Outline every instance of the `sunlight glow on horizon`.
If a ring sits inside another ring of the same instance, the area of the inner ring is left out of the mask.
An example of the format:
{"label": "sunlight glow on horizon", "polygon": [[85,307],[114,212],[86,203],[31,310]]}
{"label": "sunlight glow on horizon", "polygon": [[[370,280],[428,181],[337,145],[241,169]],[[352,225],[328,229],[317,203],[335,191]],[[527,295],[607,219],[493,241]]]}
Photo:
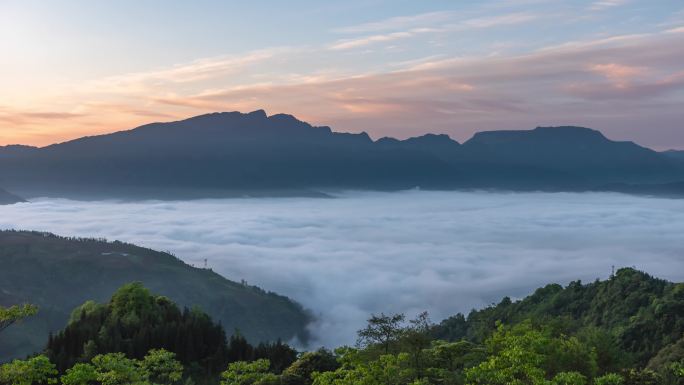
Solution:
{"label": "sunlight glow on horizon", "polygon": [[343,4],[297,1],[289,4],[245,5],[202,0],[191,5],[181,2],[140,2],[95,3],[79,0],[51,2],[5,0],[0,3],[0,85],[0,144],[46,145],[79,137],[130,129],[149,122],[177,120],[208,112],[265,110],[270,114],[289,113],[314,125],[329,125],[334,131],[367,132],[373,137],[391,136],[403,138],[431,132],[445,133],[462,142],[478,131],[496,129],[527,129],[543,125],[578,125],[599,129],[612,139],[633,141],[655,149],[684,148],[684,49],[684,6],[676,1],[651,2],[643,0],[607,4],[590,0],[557,2],[548,0],[467,2],[353,1]]}

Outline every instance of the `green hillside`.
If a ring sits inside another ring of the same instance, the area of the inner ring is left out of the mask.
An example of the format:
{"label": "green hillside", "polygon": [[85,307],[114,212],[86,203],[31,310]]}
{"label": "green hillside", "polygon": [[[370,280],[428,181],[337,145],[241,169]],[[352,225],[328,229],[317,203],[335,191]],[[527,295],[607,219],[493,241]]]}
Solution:
{"label": "green hillside", "polygon": [[603,357],[623,361],[612,363],[616,366],[625,365],[645,366],[662,350],[672,346],[682,339],[684,332],[684,283],[674,283],[655,278],[645,273],[629,268],[619,269],[609,280],[583,284],[579,281],[572,282],[565,287],[557,284],[551,284],[537,290],[531,295],[515,303],[506,297],[499,304],[480,310],[474,310],[466,317],[460,313],[443,321],[435,328],[435,336],[440,339],[453,340],[466,339],[480,344],[495,331],[497,322],[510,325],[529,320],[537,324],[550,325],[564,333],[614,341],[618,351],[614,352],[615,357]]}
{"label": "green hillside", "polygon": [[0,301],[0,307],[29,302],[39,306],[40,312],[19,327],[10,328],[0,335],[0,361],[23,356],[44,349],[49,332],[62,329],[66,324],[73,309],[88,300],[104,302],[121,286],[132,281],[141,282],[153,292],[167,297],[181,306],[198,306],[222,324],[223,328],[229,332],[237,329],[252,342],[298,339],[307,340],[306,326],[311,317],[300,305],[285,297],[258,288],[230,281],[210,270],[191,267],[172,255],[120,242],[109,242],[102,240],[66,238],[46,233],[19,231],[0,231]]}

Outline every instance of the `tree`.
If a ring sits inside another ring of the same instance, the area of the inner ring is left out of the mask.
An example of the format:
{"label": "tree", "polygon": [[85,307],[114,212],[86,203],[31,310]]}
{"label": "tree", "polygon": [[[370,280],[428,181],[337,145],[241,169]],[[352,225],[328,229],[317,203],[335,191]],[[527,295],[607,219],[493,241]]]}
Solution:
{"label": "tree", "polygon": [[391,343],[397,340],[400,336],[403,330],[402,323],[405,319],[404,314],[385,315],[383,312],[379,316],[374,314],[367,320],[368,324],[366,328],[362,329],[357,332],[358,336],[357,345],[365,347],[376,344],[381,346],[385,354],[388,354]]}
{"label": "tree", "polygon": [[281,378],[281,382],[285,384],[302,384],[307,385],[312,383],[312,374],[316,372],[327,372],[336,370],[340,366],[334,354],[326,349],[322,348],[316,351],[303,353],[296,361],[283,371]]}
{"label": "tree", "polygon": [[135,360],[127,358],[123,353],[109,353],[95,356],[92,361],[97,373],[97,380],[103,385],[146,385],[146,377],[144,372],[139,366]]}
{"label": "tree", "polygon": [[8,308],[2,307],[0,305],[0,332],[1,332],[13,324],[21,320],[34,315],[37,313],[38,309],[35,305],[28,304],[20,305],[15,305]]}
{"label": "tree", "polygon": [[585,376],[577,372],[561,372],[554,376],[552,383],[554,385],[583,385],[587,384],[587,380]]}
{"label": "tree", "polygon": [[98,374],[94,366],[90,364],[82,363],[77,363],[71,368],[67,370],[64,375],[60,378],[62,385],[89,385],[94,384],[98,379]]}
{"label": "tree", "polygon": [[432,323],[429,318],[428,312],[422,312],[414,319],[409,321],[409,326],[403,329],[401,339],[402,345],[406,345],[407,350],[411,357],[414,366],[418,372],[419,376],[422,375],[423,365],[423,351],[431,345],[432,338],[430,334],[434,325]]}
{"label": "tree", "polygon": [[263,385],[272,384],[277,381],[277,376],[274,374],[269,372],[270,362],[266,359],[261,359],[251,362],[240,361],[229,364],[228,369],[221,374],[221,385]]}
{"label": "tree", "polygon": [[410,364],[410,356],[406,353],[400,353],[396,355],[389,354],[381,356],[374,360],[365,360],[360,357],[357,349],[346,348],[335,351],[340,355],[341,367],[335,371],[316,373],[313,374],[313,385],[396,385],[411,384],[416,380],[414,371]]}
{"label": "tree", "polygon": [[594,385],[623,385],[624,383],[624,379],[620,375],[613,373],[609,373],[602,376],[598,377],[594,380]]}
{"label": "tree", "polygon": [[140,365],[145,375],[150,382],[162,384],[172,384],[178,382],[182,377],[183,367],[175,358],[175,353],[170,352],[162,349],[154,349],[149,351],[140,363]]}
{"label": "tree", "polygon": [[508,328],[499,323],[498,329],[485,343],[488,355],[487,359],[475,367],[466,370],[466,377],[471,384],[496,385],[534,385],[543,384],[553,376],[560,375],[559,381],[567,381],[572,375],[575,381],[579,381],[574,374],[560,374],[566,372],[575,372],[586,378],[592,378],[596,371],[596,360],[595,353],[582,344],[575,337],[560,336],[554,337],[548,329],[536,327],[529,320]]}
{"label": "tree", "polygon": [[58,373],[55,367],[46,356],[41,355],[25,360],[15,360],[10,363],[4,364],[0,366],[0,384],[23,385],[45,384],[54,383],[54,376]]}

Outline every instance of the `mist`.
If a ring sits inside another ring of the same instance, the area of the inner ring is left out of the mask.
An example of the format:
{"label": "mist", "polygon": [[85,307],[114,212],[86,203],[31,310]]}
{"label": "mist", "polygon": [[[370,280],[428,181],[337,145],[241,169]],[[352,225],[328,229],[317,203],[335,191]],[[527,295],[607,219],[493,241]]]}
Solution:
{"label": "mist", "polygon": [[300,198],[255,198],[166,202],[157,201],[135,202],[87,202],[45,198],[0,208],[0,227],[47,231],[66,236],[103,237],[170,252],[189,263],[202,267],[205,257],[210,268],[232,280],[242,281],[295,298],[318,317],[311,327],[315,345],[335,346],[354,343],[356,330],[362,327],[370,313],[404,312],[410,317],[426,309],[435,321],[498,301],[504,296],[521,298],[539,286],[554,282],[564,284],[577,279],[587,281],[610,276],[612,267],[632,266],[659,277],[680,282],[684,277],[684,200],[652,198],[606,193],[517,193],[408,191],[391,193],[340,192],[332,199]]}

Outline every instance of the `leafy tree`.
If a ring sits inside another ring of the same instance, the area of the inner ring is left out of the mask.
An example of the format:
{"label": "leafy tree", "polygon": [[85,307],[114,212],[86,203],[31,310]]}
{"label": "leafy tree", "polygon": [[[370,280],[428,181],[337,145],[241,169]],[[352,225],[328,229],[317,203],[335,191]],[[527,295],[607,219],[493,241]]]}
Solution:
{"label": "leafy tree", "polygon": [[66,370],[65,374],[60,377],[62,385],[88,385],[95,384],[98,379],[98,373],[94,366],[90,364],[82,363],[77,363],[71,368]]}
{"label": "leafy tree", "polygon": [[[542,384],[547,380],[563,372],[576,372],[585,377],[592,378],[596,370],[595,356],[592,351],[582,344],[574,337],[561,336],[555,337],[547,330],[533,326],[531,321],[527,321],[508,328],[500,324],[497,331],[486,342],[488,358],[477,366],[466,370],[466,377],[472,384],[486,384],[490,385],[501,384]],[[563,374],[567,377],[572,375]]]}
{"label": "leafy tree", "polygon": [[323,348],[316,351],[303,353],[296,361],[283,371],[280,381],[284,384],[310,385],[313,381],[312,374],[318,372],[326,372],[335,371],[340,366],[335,355],[331,352]]}
{"label": "leafy tree", "polygon": [[103,355],[99,355],[93,358],[92,363],[97,374],[97,380],[103,385],[147,385],[145,372],[141,369],[136,361],[128,358],[122,353],[108,353]]}
{"label": "leafy tree", "polygon": [[598,377],[594,380],[594,385],[623,385],[624,381],[623,377],[615,373],[609,373],[602,376]]}
{"label": "leafy tree", "polygon": [[393,354],[382,355],[378,358],[370,361],[361,359],[356,349],[346,348],[337,351],[341,358],[342,366],[334,372],[313,373],[313,385],[354,385],[358,384],[369,385],[397,385],[413,383],[416,380],[414,371],[410,364],[410,356],[406,353]]}
{"label": "leafy tree", "polygon": [[433,325],[427,312],[421,312],[416,318],[409,321],[409,325],[402,330],[401,337],[401,341],[410,355],[414,366],[418,372],[419,377],[423,372],[424,350],[430,347],[432,339],[431,332]]}
{"label": "leafy tree", "polygon": [[365,347],[376,344],[380,346],[385,354],[389,354],[390,345],[398,339],[401,335],[403,330],[402,323],[405,319],[405,314],[386,315],[382,313],[379,315],[372,314],[368,321],[366,328],[359,330],[357,344]]}
{"label": "leafy tree", "polygon": [[229,364],[228,369],[221,374],[221,385],[266,385],[276,383],[278,377],[274,374],[269,372],[270,362],[266,359],[261,359],[251,362],[240,361]]}
{"label": "leafy tree", "polygon": [[162,349],[152,349],[148,353],[141,362],[140,365],[145,375],[151,383],[168,384],[172,384],[181,380],[183,371],[182,365],[175,358],[175,353],[169,352]]}
{"label": "leafy tree", "polygon": [[0,332],[1,332],[13,324],[21,320],[34,315],[38,312],[38,308],[34,305],[29,304],[25,304],[20,306],[16,305],[7,308],[0,306]]}
{"label": "leafy tree", "polygon": [[15,360],[10,363],[4,364],[0,366],[0,384],[23,385],[34,385],[51,384],[56,382],[53,376],[57,375],[57,371],[55,367],[46,356],[41,355],[25,360]]}
{"label": "leafy tree", "polygon": [[555,375],[552,381],[551,380],[552,385],[587,385],[587,378],[583,375],[577,372],[562,372]]}

